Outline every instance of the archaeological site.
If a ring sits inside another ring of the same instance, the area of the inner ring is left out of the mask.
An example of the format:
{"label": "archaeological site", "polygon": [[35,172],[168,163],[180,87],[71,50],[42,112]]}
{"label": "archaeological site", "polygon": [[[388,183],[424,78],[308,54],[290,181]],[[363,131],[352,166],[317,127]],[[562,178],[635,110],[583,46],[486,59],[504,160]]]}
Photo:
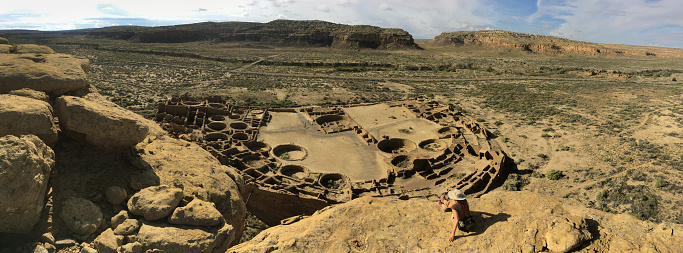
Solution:
{"label": "archaeological site", "polygon": [[[526,62],[500,59],[516,53],[532,54],[621,55],[616,48],[526,35],[512,43],[508,32],[475,32],[445,33],[430,42],[417,42],[404,30],[364,26],[349,26],[317,21],[277,21],[269,23],[206,23],[168,28],[110,28],[92,31],[88,36],[68,32],[23,44],[32,34],[17,33],[0,40],[0,253],[60,253],[377,252],[682,252],[683,217],[679,212],[677,167],[682,159],[664,152],[677,147],[679,107],[660,107],[641,122],[623,123],[614,115],[607,124],[580,107],[587,103],[616,102],[621,96],[644,101],[648,91],[636,95],[629,93],[630,86],[613,93],[589,87],[582,91],[591,99],[579,100],[576,90],[560,90],[568,99],[551,101],[546,86],[559,90],[570,82],[596,79],[607,88],[614,80],[639,79],[650,72],[621,72],[587,68],[557,69],[528,67]],[[475,225],[470,232],[458,231],[454,243],[447,242],[453,223],[436,202],[453,188],[466,194]],[[431,60],[451,53],[450,47],[501,52],[487,60],[467,56],[461,63],[432,65]],[[218,44],[241,55],[225,60],[220,53],[194,54],[167,45],[212,47]],[[649,136],[638,131],[653,125],[653,120],[666,121],[668,142],[645,142]],[[658,177],[645,175],[629,165],[646,159],[656,162],[638,165],[674,168]],[[307,61],[298,62],[300,47],[315,53]],[[634,49],[626,52],[628,57],[653,57]],[[131,49],[111,45],[153,45]],[[171,52],[148,49],[169,46]],[[515,85],[490,85],[504,80]],[[623,114],[643,109],[634,105]],[[131,57],[118,63],[116,57]],[[674,51],[665,57],[678,57]]]}

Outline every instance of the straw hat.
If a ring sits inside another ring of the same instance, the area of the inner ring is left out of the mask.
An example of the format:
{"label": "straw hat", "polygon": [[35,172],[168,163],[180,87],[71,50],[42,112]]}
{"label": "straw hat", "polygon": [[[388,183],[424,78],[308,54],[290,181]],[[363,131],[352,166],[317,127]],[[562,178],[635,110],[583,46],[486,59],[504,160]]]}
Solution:
{"label": "straw hat", "polygon": [[449,193],[448,194],[449,199],[458,200],[464,200],[466,199],[466,195],[464,193],[457,189],[447,192]]}

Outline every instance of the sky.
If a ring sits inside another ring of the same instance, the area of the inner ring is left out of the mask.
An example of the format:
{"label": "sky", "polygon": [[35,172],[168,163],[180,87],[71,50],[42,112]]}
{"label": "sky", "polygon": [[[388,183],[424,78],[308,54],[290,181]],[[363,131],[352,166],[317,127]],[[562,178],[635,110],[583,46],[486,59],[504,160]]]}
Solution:
{"label": "sky", "polygon": [[233,0],[166,0],[162,1],[138,0],[70,0],[54,1],[18,0],[0,7],[0,29],[65,30],[123,25],[160,26],[211,21],[215,22],[236,21],[267,22],[277,19],[306,20],[322,20],[337,23],[356,25],[364,24],[388,28],[400,28],[410,32],[417,39],[429,39],[443,32],[487,30],[503,30],[533,34],[548,35],[589,42],[683,48],[683,3],[679,0],[455,0]]}

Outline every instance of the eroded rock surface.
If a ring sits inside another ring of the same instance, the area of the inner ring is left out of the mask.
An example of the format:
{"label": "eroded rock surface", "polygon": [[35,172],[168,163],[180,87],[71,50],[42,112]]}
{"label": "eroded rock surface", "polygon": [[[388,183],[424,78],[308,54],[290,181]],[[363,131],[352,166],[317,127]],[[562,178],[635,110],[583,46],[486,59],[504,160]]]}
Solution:
{"label": "eroded rock surface", "polygon": [[[8,54],[0,54],[0,60],[3,64],[0,67],[0,93],[6,93],[12,90],[16,90],[26,88],[46,92],[51,94],[60,95],[73,90],[87,86],[87,80],[86,71],[89,70],[89,60],[65,54],[38,54],[34,53]],[[45,48],[33,48],[22,45],[18,45],[18,49],[29,52],[40,51]]]}
{"label": "eroded rock surface", "polygon": [[178,205],[183,197],[183,193],[182,189],[166,186],[168,185],[162,185],[160,186],[154,186],[143,189],[131,197],[128,202],[128,208],[130,212],[137,215],[144,216],[145,220],[151,221],[160,219],[169,216]]}
{"label": "eroded rock surface", "polygon": [[96,231],[103,221],[103,215],[99,207],[87,199],[79,198],[69,198],[64,201],[60,215],[60,216],[68,228],[74,233],[84,235],[90,234]]}
{"label": "eroded rock surface", "polygon": [[177,207],[169,219],[169,223],[181,225],[204,226],[215,226],[220,224],[223,219],[221,214],[215,207],[214,203],[203,201],[198,199],[194,199],[184,207]]}
{"label": "eroded rock surface", "polygon": [[658,252],[678,252],[683,246],[683,226],[670,224],[662,228],[656,224],[639,220],[629,215],[617,215],[586,208],[574,200],[546,197],[530,192],[517,192],[495,191],[469,201],[476,224],[472,233],[456,232],[456,239],[452,244],[447,241],[452,226],[450,214],[441,212],[435,202],[425,199],[400,200],[395,197],[364,197],[323,210],[310,217],[291,224],[272,227],[262,232],[250,241],[233,247],[228,252],[473,252],[531,252],[564,251],[576,246],[587,252],[608,252],[647,251],[654,248]]}
{"label": "eroded rock surface", "polygon": [[190,252],[201,253],[224,252],[227,248],[229,243],[235,236],[234,231],[230,225],[226,224],[222,226],[211,228],[183,226],[174,226],[163,223],[144,221],[140,229],[138,235],[138,240],[143,246],[143,251],[155,249],[162,250],[167,253],[181,253]]}
{"label": "eroded rock surface", "polygon": [[149,129],[143,117],[132,112],[119,107],[100,103],[96,100],[89,100],[84,98],[69,96],[58,97],[55,103],[55,107],[56,113],[60,120],[60,126],[67,136],[76,140],[84,141],[94,146],[104,149],[114,149],[132,146],[140,142],[147,136]]}
{"label": "eroded rock surface", "polygon": [[51,147],[57,142],[58,138],[57,127],[54,121],[52,107],[46,102],[26,97],[4,94],[0,94],[0,123],[0,136],[11,135],[33,134],[37,136]]}
{"label": "eroded rock surface", "polygon": [[51,148],[45,145],[38,137],[31,135],[24,135],[20,137],[9,135],[0,138],[0,232],[7,233],[28,233],[38,221],[44,206],[44,201],[49,175],[54,165],[54,159],[55,155]]}

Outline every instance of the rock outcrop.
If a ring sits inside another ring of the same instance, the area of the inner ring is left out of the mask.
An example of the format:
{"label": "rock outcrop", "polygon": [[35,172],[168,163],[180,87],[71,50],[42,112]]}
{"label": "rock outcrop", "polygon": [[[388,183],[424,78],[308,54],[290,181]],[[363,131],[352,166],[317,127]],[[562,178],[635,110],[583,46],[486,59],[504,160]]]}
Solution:
{"label": "rock outcrop", "polygon": [[226,224],[214,228],[186,226],[170,226],[164,223],[150,222],[143,222],[141,227],[137,236],[138,240],[143,246],[143,251],[154,250],[162,250],[167,253],[183,253],[187,252],[202,253],[212,253],[225,252],[228,245],[223,242],[232,241],[235,236],[234,231],[230,225]]}
{"label": "rock outcrop", "polygon": [[58,134],[57,127],[54,121],[53,110],[51,106],[46,102],[26,97],[4,94],[0,94],[0,123],[0,136],[32,134],[37,136],[49,146],[53,146],[58,141]]}
{"label": "rock outcrop", "polygon": [[162,185],[160,186],[154,186],[143,189],[132,196],[128,202],[128,209],[131,213],[142,216],[149,221],[154,221],[169,216],[179,204],[183,196],[183,192],[182,189],[166,186],[168,185]]}
{"label": "rock outcrop", "polygon": [[55,110],[58,117],[61,128],[67,136],[73,139],[86,142],[96,147],[104,149],[113,149],[129,147],[138,143],[146,137],[149,131],[149,127],[144,123],[145,119],[141,116],[132,112],[116,106],[109,106],[99,103],[95,100],[89,100],[84,98],[69,96],[60,96],[55,102]]}
{"label": "rock outcrop", "polygon": [[442,212],[433,200],[421,199],[400,200],[395,197],[365,197],[319,211],[312,216],[289,225],[282,225],[266,229],[250,241],[231,248],[228,252],[539,252],[548,251],[565,252],[575,249],[588,252],[678,252],[683,246],[683,226],[645,222],[628,215],[617,215],[582,207],[580,203],[572,200],[541,196],[531,192],[517,192],[493,191],[477,199],[469,199],[470,205],[476,224],[471,233],[456,231],[456,239],[452,244],[447,241],[452,226],[450,214]]}
{"label": "rock outcrop", "polygon": [[500,49],[516,49],[533,53],[571,55],[629,55],[650,56],[655,55],[644,48],[638,48],[628,49],[625,47],[617,45],[609,45],[576,41],[557,37],[540,35],[527,34],[504,31],[480,31],[474,32],[462,31],[460,32],[445,32],[438,36],[432,39],[431,44],[446,46],[446,45],[461,46],[474,45]]}
{"label": "rock outcrop", "polygon": [[[75,89],[82,88],[87,86],[86,74],[89,69],[89,60],[82,58],[64,54],[29,53],[15,54],[0,53],[0,60],[3,64],[0,65],[0,93],[6,93],[12,90],[27,88],[56,95],[60,95]],[[42,50],[42,46],[35,48],[24,46],[24,51],[34,52]]]}
{"label": "rock outcrop", "polygon": [[223,220],[221,213],[216,209],[214,203],[203,201],[198,199],[194,199],[189,203],[186,206],[177,208],[169,218],[169,223],[180,225],[205,226],[210,227],[219,225]]}
{"label": "rock outcrop", "polygon": [[344,25],[321,21],[308,21],[277,20],[266,23],[234,22],[215,23],[211,22],[172,26],[156,27],[127,27],[105,28],[92,30],[88,33],[93,36],[117,39],[124,39],[146,43],[171,43],[212,40],[219,42],[247,41],[292,46],[327,46],[347,48],[400,49],[419,49],[410,34],[400,29],[388,29],[372,26],[362,25],[356,26]]}
{"label": "rock outcrop", "polygon": [[94,233],[103,221],[103,215],[99,207],[87,199],[79,198],[69,198],[64,201],[60,216],[68,228],[68,229],[77,234],[84,235]]}
{"label": "rock outcrop", "polygon": [[0,138],[0,233],[28,233],[38,221],[44,206],[44,199],[47,187],[48,179],[54,165],[54,152],[38,138],[32,135],[24,135],[20,137],[9,135]]}

